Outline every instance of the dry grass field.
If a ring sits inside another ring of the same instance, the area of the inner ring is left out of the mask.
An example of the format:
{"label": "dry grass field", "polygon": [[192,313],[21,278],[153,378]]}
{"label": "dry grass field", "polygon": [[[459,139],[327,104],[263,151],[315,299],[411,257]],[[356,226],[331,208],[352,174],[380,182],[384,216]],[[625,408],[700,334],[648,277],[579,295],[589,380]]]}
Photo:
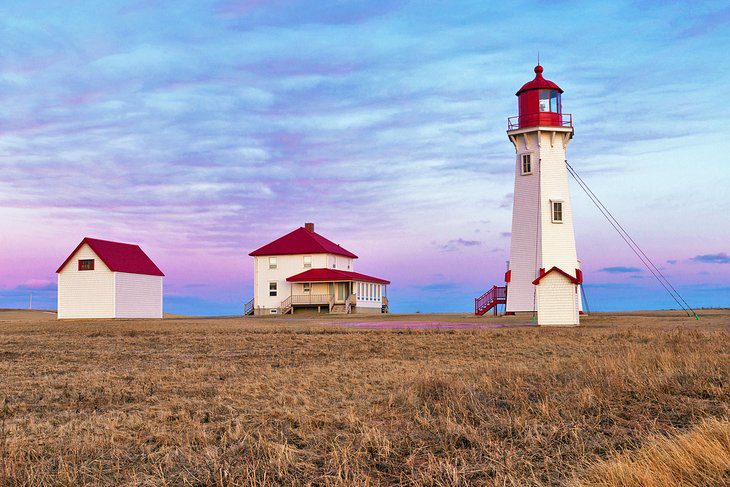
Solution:
{"label": "dry grass field", "polygon": [[[326,319],[236,318],[56,322],[49,313],[0,311],[0,485],[500,485],[585,485],[604,486],[729,485],[730,477],[730,310],[707,310],[699,323],[676,312],[597,314],[584,319],[585,327],[566,329],[515,328],[447,330],[367,330],[328,323]],[[385,319],[502,323],[527,321],[524,317],[497,318],[450,315],[410,315]]]}

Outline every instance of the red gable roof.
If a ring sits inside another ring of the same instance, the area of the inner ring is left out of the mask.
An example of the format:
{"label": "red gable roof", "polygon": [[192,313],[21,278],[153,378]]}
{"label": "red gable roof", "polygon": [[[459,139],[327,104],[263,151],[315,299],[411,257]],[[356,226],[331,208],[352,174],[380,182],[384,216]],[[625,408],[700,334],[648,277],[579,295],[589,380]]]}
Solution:
{"label": "red gable roof", "polygon": [[142,250],[138,245],[115,242],[85,237],[58,269],[56,272],[59,273],[69,262],[84,244],[88,244],[91,248],[106,265],[111,271],[118,272],[159,276],[165,276],[162,272]]}
{"label": "red gable roof", "polygon": [[539,285],[540,281],[547,275],[554,271],[564,276],[569,279],[572,283],[577,284],[582,284],[582,272],[580,269],[576,269],[576,277],[572,276],[566,272],[555,266],[546,272],[544,268],[541,267],[539,277],[533,281],[533,285]]}
{"label": "red gable roof", "polygon": [[313,231],[301,227],[293,231],[250,253],[250,256],[284,255],[329,253],[357,259],[356,255]]}
{"label": "red gable roof", "polygon": [[390,284],[390,281],[354,272],[327,268],[314,268],[287,278],[287,282],[311,282],[334,281],[357,281],[381,284]]}

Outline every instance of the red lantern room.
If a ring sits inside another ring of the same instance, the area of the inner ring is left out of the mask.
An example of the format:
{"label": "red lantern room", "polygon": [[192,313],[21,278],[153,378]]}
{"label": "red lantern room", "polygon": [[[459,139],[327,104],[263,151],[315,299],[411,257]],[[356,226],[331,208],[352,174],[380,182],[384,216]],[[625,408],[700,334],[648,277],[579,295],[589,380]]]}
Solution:
{"label": "red lantern room", "polygon": [[534,69],[536,75],[534,79],[523,85],[517,93],[519,108],[519,116],[508,118],[508,130],[516,130],[530,127],[547,126],[572,127],[572,115],[562,113],[561,97],[563,90],[552,81],[545,79],[542,75],[543,67],[538,64]]}

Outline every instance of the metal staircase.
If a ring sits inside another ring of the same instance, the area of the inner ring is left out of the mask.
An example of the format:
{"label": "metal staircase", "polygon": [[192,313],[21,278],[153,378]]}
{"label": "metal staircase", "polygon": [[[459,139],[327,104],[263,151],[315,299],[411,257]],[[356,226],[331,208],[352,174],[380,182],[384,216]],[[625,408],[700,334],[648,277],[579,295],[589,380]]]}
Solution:
{"label": "metal staircase", "polygon": [[507,289],[506,286],[497,286],[495,285],[488,291],[479,297],[475,299],[475,315],[481,316],[493,309],[495,317],[497,314],[497,306],[500,304],[506,304]]}

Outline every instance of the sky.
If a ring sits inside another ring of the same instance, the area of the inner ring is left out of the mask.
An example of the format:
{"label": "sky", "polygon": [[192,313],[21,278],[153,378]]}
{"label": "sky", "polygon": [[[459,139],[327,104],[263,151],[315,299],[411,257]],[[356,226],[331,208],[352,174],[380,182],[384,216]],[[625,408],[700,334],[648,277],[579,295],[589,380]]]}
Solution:
{"label": "sky", "polygon": [[[248,252],[312,220],[318,232],[359,255],[355,270],[389,279],[390,308],[395,312],[471,311],[474,298],[503,279],[510,237],[514,150],[506,135],[506,118],[517,114],[516,90],[532,78],[538,50],[545,76],[563,88],[563,111],[574,115],[575,136],[567,149],[570,163],[693,307],[730,306],[730,110],[730,8],[726,2],[536,2],[434,1],[160,0],[72,2],[3,0],[0,11],[0,307],[27,307],[32,292],[35,307],[56,308],[56,269],[84,236],[138,243],[165,273],[165,312],[204,315],[240,314],[253,291],[253,261]],[[584,272],[586,296],[591,310],[660,309],[677,306],[572,181],[571,185],[577,247]]]}

